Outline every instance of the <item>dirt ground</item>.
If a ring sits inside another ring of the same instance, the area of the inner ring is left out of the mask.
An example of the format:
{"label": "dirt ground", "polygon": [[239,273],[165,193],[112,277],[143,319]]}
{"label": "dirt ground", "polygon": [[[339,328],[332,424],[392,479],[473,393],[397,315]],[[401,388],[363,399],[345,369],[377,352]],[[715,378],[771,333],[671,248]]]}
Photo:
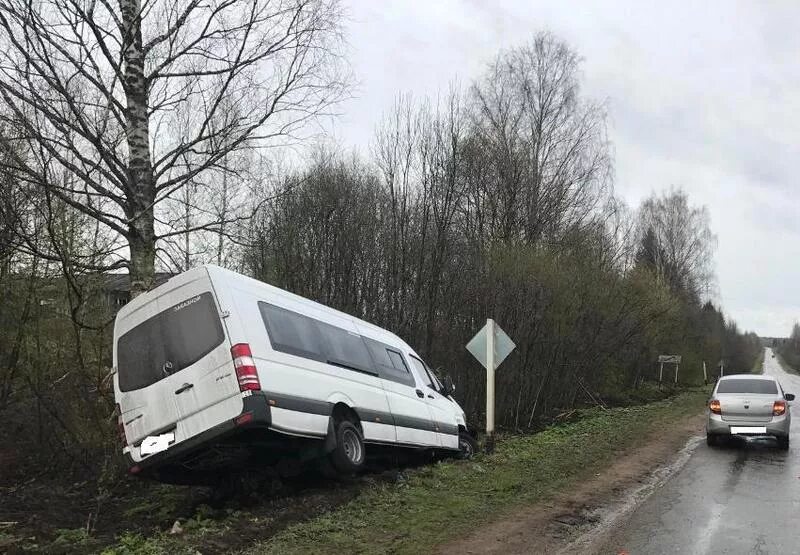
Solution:
{"label": "dirt ground", "polygon": [[[120,533],[138,534],[146,538],[159,531],[169,530],[176,519],[186,526],[191,521],[200,526],[218,524],[204,539],[203,554],[226,553],[240,549],[291,524],[325,513],[357,496],[362,489],[377,482],[394,480],[399,470],[368,474],[358,479],[334,482],[315,475],[305,475],[283,482],[271,491],[268,485],[243,494],[238,491],[221,498],[211,488],[166,486],[133,478],[124,478],[106,495],[98,496],[97,485],[91,482],[66,482],[52,478],[33,480],[10,487],[0,487],[0,553],[93,553],[115,544]],[[91,528],[90,541],[76,544],[75,532]]]}
{"label": "dirt ground", "polygon": [[513,554],[576,552],[584,553],[591,552],[600,539],[600,534],[592,534],[622,505],[630,502],[631,498],[651,477],[654,470],[673,463],[689,438],[702,432],[704,417],[700,415],[686,418],[674,427],[651,434],[635,447],[624,452],[606,469],[552,500],[500,516],[495,522],[477,529],[468,536],[457,541],[440,546],[438,553]]}

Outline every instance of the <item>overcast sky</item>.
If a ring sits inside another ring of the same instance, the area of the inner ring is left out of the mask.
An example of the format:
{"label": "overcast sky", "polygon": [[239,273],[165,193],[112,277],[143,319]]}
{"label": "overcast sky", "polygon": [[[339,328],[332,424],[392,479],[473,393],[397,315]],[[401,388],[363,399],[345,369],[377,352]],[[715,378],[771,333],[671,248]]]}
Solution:
{"label": "overcast sky", "polygon": [[694,203],[708,205],[718,242],[716,266],[721,304],[742,327],[769,336],[787,336],[794,321],[800,318],[800,224],[794,171],[800,159],[800,34],[800,2],[624,2],[616,0],[604,2],[436,0],[345,0],[349,15],[347,35],[351,48],[350,59],[359,84],[355,98],[343,105],[343,115],[335,124],[335,134],[344,146],[367,149],[375,124],[400,91],[417,95],[434,94],[455,79],[468,84],[502,48],[524,43],[538,30],[549,30],[568,42],[583,56],[584,94],[608,102],[616,165],[615,191],[634,206],[651,193],[676,185],[685,189]]}

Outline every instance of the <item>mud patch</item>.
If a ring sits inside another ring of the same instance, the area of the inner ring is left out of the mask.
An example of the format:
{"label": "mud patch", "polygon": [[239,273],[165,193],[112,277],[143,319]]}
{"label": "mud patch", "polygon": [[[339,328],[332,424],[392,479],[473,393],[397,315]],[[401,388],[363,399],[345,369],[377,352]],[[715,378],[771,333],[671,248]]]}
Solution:
{"label": "mud patch", "polygon": [[263,487],[236,491],[221,497],[211,488],[162,485],[124,477],[111,492],[98,497],[96,484],[86,482],[70,484],[34,481],[11,488],[0,488],[0,553],[16,553],[43,552],[59,554],[96,553],[115,544],[125,535],[146,539],[168,531],[177,520],[181,523],[187,546],[192,545],[196,535],[203,555],[237,551],[286,527],[330,511],[356,498],[365,488],[402,479],[402,471],[392,470],[365,475],[357,479],[332,481],[313,473],[283,481],[278,488]]}

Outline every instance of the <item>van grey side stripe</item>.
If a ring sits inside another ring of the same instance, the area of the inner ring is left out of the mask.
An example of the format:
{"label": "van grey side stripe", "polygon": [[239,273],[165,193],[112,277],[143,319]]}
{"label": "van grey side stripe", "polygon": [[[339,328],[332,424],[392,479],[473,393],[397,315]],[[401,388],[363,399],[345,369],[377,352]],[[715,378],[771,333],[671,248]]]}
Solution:
{"label": "van grey side stripe", "polygon": [[[404,416],[393,415],[387,412],[356,408],[355,410],[361,420],[367,422],[373,422],[433,432],[458,435],[458,427],[443,423],[434,423],[426,419]],[[266,392],[266,396],[270,405],[277,408],[312,414],[331,416],[333,404],[328,402],[281,394]]]}
{"label": "van grey side stripe", "polygon": [[300,412],[326,416],[330,416],[332,412],[332,403],[306,398],[269,392],[265,392],[269,405],[273,407]]}
{"label": "van grey side stripe", "polygon": [[[365,440],[364,442],[367,444],[403,448],[420,450],[431,449],[431,445],[400,442],[394,442],[382,440]],[[448,447],[432,447],[438,449],[456,451],[460,450],[458,448]]]}
{"label": "van grey side stripe", "polygon": [[438,422],[434,423],[426,419],[404,416],[395,416],[394,418],[396,426],[454,435],[458,435],[458,429],[457,425],[452,425]]}
{"label": "van grey side stripe", "polygon": [[444,434],[458,435],[458,427],[443,423],[434,423],[429,420],[425,419],[406,416],[394,415],[388,413],[358,408],[356,411],[361,420],[367,422],[375,422],[385,424],[392,424],[396,426],[433,432],[446,433]]}
{"label": "van grey side stripe", "polygon": [[391,425],[395,425],[395,416],[389,413],[360,408],[356,408],[355,410],[362,422],[371,422]]}
{"label": "van grey side stripe", "polygon": [[294,430],[287,429],[273,424],[270,424],[269,428],[275,431],[293,436],[307,438],[324,438],[326,434],[316,434],[308,432],[298,432]]}

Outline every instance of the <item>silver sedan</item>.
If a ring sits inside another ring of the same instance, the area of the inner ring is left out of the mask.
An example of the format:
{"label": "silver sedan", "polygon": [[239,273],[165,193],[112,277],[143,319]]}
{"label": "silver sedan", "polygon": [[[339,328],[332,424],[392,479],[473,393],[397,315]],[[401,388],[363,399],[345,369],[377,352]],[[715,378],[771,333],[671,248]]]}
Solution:
{"label": "silver sedan", "polygon": [[708,405],[706,430],[708,446],[716,445],[720,438],[734,436],[772,436],[776,438],[779,448],[786,450],[789,446],[789,436],[791,416],[789,402],[795,399],[794,394],[784,392],[779,382],[773,377],[765,375],[747,375],[724,376],[717,382]]}

